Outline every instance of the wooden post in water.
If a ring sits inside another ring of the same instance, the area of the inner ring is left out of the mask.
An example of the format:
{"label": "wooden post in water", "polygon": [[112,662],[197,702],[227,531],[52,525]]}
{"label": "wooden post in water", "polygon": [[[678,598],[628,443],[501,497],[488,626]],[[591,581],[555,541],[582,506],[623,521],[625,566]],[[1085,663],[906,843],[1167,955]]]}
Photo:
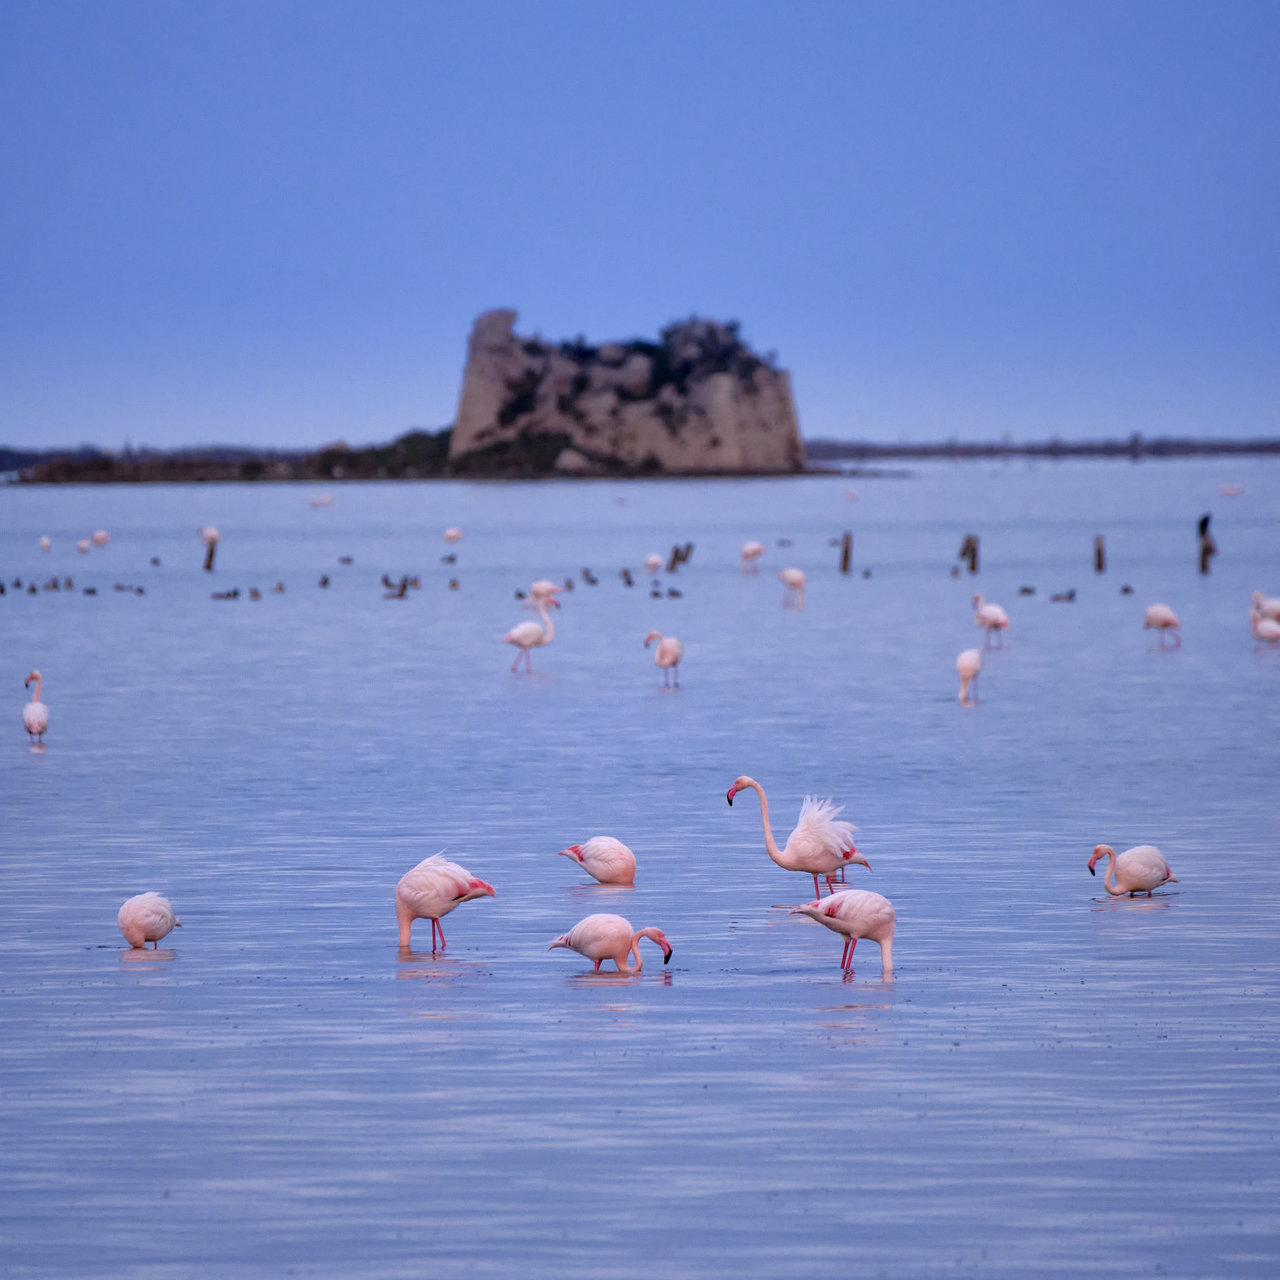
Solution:
{"label": "wooden post in water", "polygon": [[1106,566],[1105,539],[1103,535],[1096,535],[1094,539],[1094,564],[1095,572],[1101,573],[1105,572]]}
{"label": "wooden post in water", "polygon": [[840,562],[840,573],[845,574],[850,573],[853,544],[853,536],[851,532],[845,531],[842,538]]}
{"label": "wooden post in water", "polygon": [[959,558],[968,561],[968,571],[972,574],[977,573],[979,560],[979,539],[977,535],[967,534],[964,539],[959,554]]}
{"label": "wooden post in water", "polygon": [[1209,531],[1209,526],[1211,519],[1211,513],[1207,513],[1200,519],[1198,527],[1199,549],[1199,572],[1203,575],[1207,575],[1210,570],[1210,560],[1218,551],[1216,544]]}

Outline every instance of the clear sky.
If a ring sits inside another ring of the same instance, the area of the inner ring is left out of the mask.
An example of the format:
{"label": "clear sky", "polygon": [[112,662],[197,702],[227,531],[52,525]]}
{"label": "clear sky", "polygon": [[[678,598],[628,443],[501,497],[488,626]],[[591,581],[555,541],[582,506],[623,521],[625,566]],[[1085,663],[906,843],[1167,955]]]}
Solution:
{"label": "clear sky", "polygon": [[518,309],[520,331],[596,340],[643,335],[693,313],[741,322],[745,339],[792,371],[804,435],[882,440],[1280,434],[1280,3],[1233,0],[936,0],[737,0],[510,0],[309,0],[0,0],[0,445],[372,442],[453,419],[471,318],[494,305]]}

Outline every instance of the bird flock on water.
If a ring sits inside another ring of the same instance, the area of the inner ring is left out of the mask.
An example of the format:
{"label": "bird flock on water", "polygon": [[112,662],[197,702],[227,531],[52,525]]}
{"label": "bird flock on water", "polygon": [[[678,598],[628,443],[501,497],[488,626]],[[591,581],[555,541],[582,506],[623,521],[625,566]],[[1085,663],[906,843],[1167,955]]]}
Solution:
{"label": "bird flock on water", "polygon": [[[770,825],[767,795],[761,783],[745,775],[737,777],[726,792],[729,806],[740,791],[755,790],[759,800],[765,851],[778,867],[812,878],[815,900],[790,908],[790,912],[813,920],[844,937],[841,969],[850,970],[858,941],[873,940],[880,949],[882,977],[893,977],[894,904],[877,892],[843,888],[849,866],[872,867],[854,843],[854,824],[840,819],[843,807],[813,795],[804,797],[797,824],[779,849]],[[410,951],[414,920],[430,921],[432,953],[446,948],[442,919],[464,902],[498,895],[493,885],[437,853],[406,872],[394,889],[399,948]],[[660,949],[666,965],[674,951],[663,930],[655,926],[634,927],[621,915],[596,912],[551,940],[547,950],[571,949],[592,962],[595,972],[609,959],[621,973],[638,974],[644,965],[639,943],[646,940]],[[1087,862],[1091,876],[1103,861],[1103,883],[1108,896],[1131,896],[1180,882],[1158,848],[1143,844],[1118,853],[1109,845],[1098,844]],[[530,651],[550,644],[556,636],[552,609],[560,610],[560,585],[546,578],[532,582],[525,601],[542,619],[518,622],[502,638],[518,650],[511,671],[532,670]],[[635,853],[619,839],[597,836],[559,851],[602,885],[634,887],[637,868]],[[118,910],[118,925],[130,948],[155,947],[181,924],[168,900],[153,891],[131,896]],[[984,650],[1002,649],[1011,623],[1005,609],[975,593],[973,622],[985,632],[983,648],[967,648],[956,658],[960,703],[974,706]],[[50,711],[42,700],[43,676],[33,669],[23,682],[32,692],[21,716],[33,750],[43,752]],[[678,689],[683,646],[679,639],[652,629],[643,641],[664,677],[664,687]],[[1280,645],[1280,600],[1255,591],[1250,604],[1250,632],[1261,645]],[[1143,627],[1158,631],[1160,649],[1181,647],[1180,621],[1170,606],[1158,602],[1146,608]],[[802,569],[781,569],[784,608],[803,610],[805,579]],[[742,545],[740,559],[743,575],[755,575],[766,547],[754,539]],[[111,535],[101,529],[76,544],[81,552],[108,544]],[[217,548],[219,532],[203,525],[198,533],[206,548]],[[661,573],[663,559],[654,552],[643,562],[647,574]],[[463,531],[451,526],[443,536],[449,544],[461,540]],[[41,550],[50,550],[51,539],[40,537]],[[402,599],[409,581],[406,577],[396,593]],[[311,505],[329,505],[327,496]]]}

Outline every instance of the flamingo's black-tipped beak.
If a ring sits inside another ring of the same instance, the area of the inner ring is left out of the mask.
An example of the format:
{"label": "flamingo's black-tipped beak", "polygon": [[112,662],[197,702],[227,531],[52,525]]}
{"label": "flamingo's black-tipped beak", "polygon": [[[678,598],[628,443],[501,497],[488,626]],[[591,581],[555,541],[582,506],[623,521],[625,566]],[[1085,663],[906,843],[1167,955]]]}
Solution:
{"label": "flamingo's black-tipped beak", "polygon": [[728,803],[731,808],[736,793],[736,789],[732,787],[728,790],[726,798]]}
{"label": "flamingo's black-tipped beak", "polygon": [[664,954],[664,966],[670,963],[673,953],[673,948],[668,947]]}
{"label": "flamingo's black-tipped beak", "polygon": [[1093,864],[1089,864],[1089,871],[1092,876],[1096,875],[1095,868]]}

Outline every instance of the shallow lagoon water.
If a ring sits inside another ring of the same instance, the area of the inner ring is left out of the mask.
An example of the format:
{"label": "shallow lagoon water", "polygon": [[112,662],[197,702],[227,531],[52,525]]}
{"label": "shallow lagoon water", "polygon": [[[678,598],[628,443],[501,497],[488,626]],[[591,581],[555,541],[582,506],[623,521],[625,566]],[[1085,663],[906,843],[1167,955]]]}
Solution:
{"label": "shallow lagoon water", "polygon": [[[308,486],[0,489],[0,570],[6,582],[72,575],[76,589],[0,598],[11,720],[0,780],[5,825],[0,867],[0,1274],[8,1276],[942,1276],[1273,1276],[1280,1268],[1279,652],[1258,651],[1247,631],[1249,591],[1280,594],[1280,467],[1270,460],[929,465],[904,478],[336,485],[331,507],[310,508]],[[874,871],[849,877],[892,898],[899,916],[892,983],[866,941],[842,976],[839,937],[785,912],[813,887],[767,860],[754,796],[723,797],[740,772],[765,784],[781,842],[808,791],[844,802]],[[447,951],[398,955],[391,891],[404,870],[442,848],[499,892],[446,917]],[[651,948],[639,977],[601,975],[548,940],[598,909],[664,928],[676,949],[669,968]],[[1108,901],[1085,864],[1096,842],[1159,844],[1182,881],[1149,899]],[[512,594],[536,576],[578,579],[530,676],[513,674],[502,633],[527,615]],[[968,602],[979,589],[1011,613],[1007,650],[988,654],[975,708],[956,705],[955,654],[982,641]],[[635,891],[596,887],[554,851],[599,832],[624,838],[640,859]],[[128,953],[114,923],[120,901],[147,888],[169,895],[184,923],[154,954]],[[49,750],[31,754],[20,725],[23,676],[44,672]],[[685,641],[681,691],[667,693],[642,639],[654,627]],[[653,600],[639,570],[645,554],[691,540],[694,554]],[[1163,653],[1140,619],[1155,600],[1179,611],[1183,648]],[[1208,578],[1195,573],[1195,521],[1210,510],[1221,552]],[[809,574],[804,612],[783,611],[776,571],[790,563]],[[966,532],[982,535],[981,573],[948,576]],[[199,523],[222,530],[215,573],[200,572]],[[737,549],[750,537],[767,545],[758,579],[740,575]],[[382,599],[382,573],[422,577],[405,600]],[[833,538],[854,531],[854,575],[839,576]],[[81,557],[73,541],[102,527],[112,543]],[[1107,535],[1108,573],[1092,573],[1093,534]]]}

